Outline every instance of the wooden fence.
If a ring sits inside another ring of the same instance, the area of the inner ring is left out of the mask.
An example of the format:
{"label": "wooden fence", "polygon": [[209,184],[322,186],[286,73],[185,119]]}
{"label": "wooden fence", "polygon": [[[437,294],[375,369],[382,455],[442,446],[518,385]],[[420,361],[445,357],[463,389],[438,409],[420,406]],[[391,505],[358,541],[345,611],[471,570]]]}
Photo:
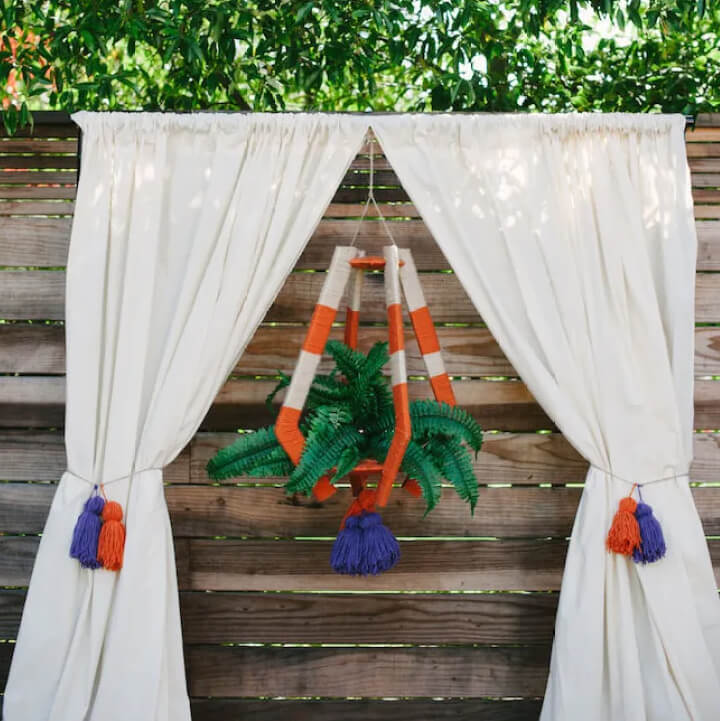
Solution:
{"label": "wooden fence", "polygon": [[[377,192],[399,245],[412,247],[458,397],[489,432],[476,464],[481,493],[474,519],[450,488],[438,508],[424,521],[420,502],[396,492],[386,512],[387,522],[401,538],[402,559],[396,569],[377,578],[361,580],[333,575],[328,566],[329,550],[350,491],[343,490],[325,504],[289,502],[275,477],[253,484],[210,484],[204,470],[206,460],[241,428],[256,427],[269,421],[263,402],[278,369],[291,372],[334,245],[348,240],[367,191],[368,149],[355,160],[295,270],[290,277],[191,444],[166,471],[166,491],[175,537],[189,688],[195,721],[337,721],[424,720],[525,721],[537,718],[546,678],[557,598],[567,542],[587,466],[540,409],[483,324],[383,155],[375,156]],[[4,685],[40,531],[65,462],[62,434],[64,410],[64,272],[75,194],[78,132],[65,114],[39,114],[33,134],[0,139],[0,464],[0,640],[0,676]],[[719,434],[720,420],[720,165],[720,117],[705,116],[687,134],[700,246],[697,273],[694,495],[708,536],[720,536],[720,488],[714,487],[720,468]],[[375,275],[365,286],[363,321],[383,322],[381,279]],[[359,241],[370,250],[384,244],[377,218],[363,223]],[[408,335],[409,374],[425,373],[417,348]],[[386,335],[378,325],[360,331],[364,347]],[[413,397],[430,396],[426,380],[410,382]],[[720,540],[709,540],[713,561],[720,566]]]}

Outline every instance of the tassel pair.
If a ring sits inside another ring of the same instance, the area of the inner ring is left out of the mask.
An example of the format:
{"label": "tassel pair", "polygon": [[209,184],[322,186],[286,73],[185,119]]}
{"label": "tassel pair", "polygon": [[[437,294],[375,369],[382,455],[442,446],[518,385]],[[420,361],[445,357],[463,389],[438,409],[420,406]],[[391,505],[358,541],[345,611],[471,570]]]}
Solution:
{"label": "tassel pair", "polygon": [[125,528],[122,522],[123,513],[120,504],[105,499],[97,494],[98,487],[95,486],[92,494],[86,502],[74,528],[70,552],[70,556],[77,559],[84,568],[92,569],[103,568],[116,571],[122,569],[125,538]]}
{"label": "tassel pair", "polygon": [[362,489],[351,505],[342,522],[341,527],[331,552],[331,566],[336,573],[348,575],[377,575],[392,568],[397,562],[400,556],[399,545],[392,533],[382,522],[380,515],[375,511],[375,491]]}
{"label": "tassel pair", "polygon": [[[608,535],[606,543],[608,550],[623,555],[632,556],[634,562],[646,564],[660,560],[666,553],[666,545],[660,523],[654,515],[650,506],[642,501],[640,486],[636,484],[632,489],[629,496],[621,500]],[[640,501],[636,502],[631,496],[637,486]]]}

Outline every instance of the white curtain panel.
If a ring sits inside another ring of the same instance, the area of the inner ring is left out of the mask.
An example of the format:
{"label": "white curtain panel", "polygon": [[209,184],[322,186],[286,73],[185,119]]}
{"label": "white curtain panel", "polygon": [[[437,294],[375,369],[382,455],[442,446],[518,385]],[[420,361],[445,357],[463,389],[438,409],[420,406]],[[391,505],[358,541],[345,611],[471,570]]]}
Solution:
{"label": "white curtain panel", "polygon": [[[716,721],[720,716],[720,607],[708,549],[687,482],[692,450],[694,290],[696,239],[681,116],[473,116],[374,117],[372,124],[391,163],[490,330],[543,408],[591,465],[570,542],[562,586],[543,721]],[[605,551],[605,539],[620,499],[631,490],[625,479],[642,483],[669,476],[673,479],[648,485],[642,492],[664,529],[668,557],[646,567]]]}
{"label": "white curtain panel", "polygon": [[[5,721],[186,721],[190,716],[184,673],[174,553],[161,472],[193,436],[218,391],[294,265],[361,144],[367,124],[355,117],[315,115],[186,115],[80,113],[74,116],[83,131],[81,176],[71,240],[67,285],[67,404],[66,437],[68,468],[57,489],[35,564],[4,701]],[[124,566],[120,572],[86,570],[68,556],[74,523],[92,489],[91,482],[107,482],[106,494],[125,508],[127,532]]]}

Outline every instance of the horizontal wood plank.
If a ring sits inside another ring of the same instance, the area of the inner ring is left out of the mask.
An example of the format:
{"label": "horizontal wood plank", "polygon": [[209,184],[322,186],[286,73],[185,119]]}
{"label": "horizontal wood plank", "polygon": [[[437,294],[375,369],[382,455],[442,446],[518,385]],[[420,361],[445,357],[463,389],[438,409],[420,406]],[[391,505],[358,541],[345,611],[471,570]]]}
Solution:
{"label": "horizontal wood plank", "polygon": [[[30,319],[63,320],[64,314],[65,272],[48,270],[44,271],[0,271],[0,317],[9,320],[26,320]],[[425,296],[436,323],[480,323],[482,320],[455,275],[451,273],[425,273],[420,276]],[[313,273],[291,273],[265,318],[266,322],[308,322],[325,278],[325,272]],[[713,273],[698,273],[696,284],[696,323],[720,322],[720,275]],[[363,319],[369,322],[381,322],[385,320],[384,297],[381,274],[369,274],[364,285],[362,305]]]}
{"label": "horizontal wood plank", "polygon": [[22,170],[18,171],[8,169],[0,170],[0,185],[18,184],[41,185],[75,185],[77,178],[77,171],[32,170],[28,171]]}
{"label": "horizontal wood plank", "polygon": [[[43,266],[58,267],[66,264],[72,219],[68,217],[64,218],[39,218],[11,217],[0,220],[0,266]],[[56,202],[57,212],[62,212],[64,202]],[[0,213],[2,207],[0,202]]]}
{"label": "horizontal wood plank", "polygon": [[[65,334],[63,326],[58,324],[29,324],[19,323],[0,324],[0,373],[45,374],[65,374]],[[487,328],[474,327],[438,327],[437,331],[446,368],[451,375],[470,377],[493,376],[519,376],[517,372],[504,355]],[[275,375],[279,371],[292,374],[307,330],[307,326],[260,326],[234,370],[235,375]],[[720,327],[700,326],[695,329],[695,373],[697,377],[720,375]],[[409,375],[425,375],[426,369],[412,331],[406,330],[406,356]],[[359,336],[359,348],[366,352],[375,342],[387,341],[387,330],[381,327],[365,327]],[[333,363],[326,355],[321,362],[320,371],[326,373]],[[333,328],[330,337],[341,341],[343,332],[341,328]]]}
{"label": "horizontal wood plank", "polygon": [[705,142],[715,143],[720,142],[720,127],[700,127],[699,125],[688,128],[685,132],[685,139],[686,143]]}
{"label": "horizontal wood plank", "polygon": [[[358,578],[334,574],[329,564],[332,541],[298,541],[214,540],[178,538],[175,543],[179,587],[184,590],[241,591],[427,591],[496,591],[501,590],[558,591],[568,543],[560,540],[532,540],[468,541],[434,540],[400,541],[401,559],[391,572],[376,577]],[[27,587],[39,540],[38,536],[0,536],[0,586]],[[720,558],[720,541],[710,539],[708,543],[717,577]]]}
{"label": "horizontal wood plank", "polygon": [[[59,267],[66,264],[71,225],[71,218],[22,217],[29,215],[67,215],[73,212],[73,203],[65,201],[0,201],[0,215],[18,215],[0,223],[0,265],[11,266]],[[334,248],[339,244],[350,242],[358,226],[356,220],[326,218],[320,222],[296,266],[297,270],[322,270],[328,267]],[[412,248],[415,262],[419,270],[424,271],[449,269],[450,265],[422,220],[398,220],[388,224],[398,245]],[[720,222],[716,220],[697,220],[698,245],[698,271],[720,270]],[[365,220],[359,226],[358,243],[370,253],[378,252],[389,241],[379,220]],[[716,194],[720,203],[720,191],[697,191]],[[713,213],[715,206],[703,206]]]}
{"label": "horizontal wood plank", "polygon": [[[464,380],[453,383],[458,404],[470,412],[486,430],[531,431],[542,429],[552,430],[555,426],[537,403],[525,384],[519,381]],[[59,428],[64,422],[65,378],[52,376],[0,376],[0,428]],[[273,422],[275,416],[266,405],[266,398],[276,385],[276,381],[236,379],[227,382],[220,390],[201,426],[202,430],[228,430],[257,428]],[[700,429],[716,429],[720,427],[720,382],[709,380],[698,380],[695,384],[695,428]],[[410,400],[432,397],[429,384],[422,379],[408,382]],[[279,406],[281,398],[275,398],[274,405]]]}
{"label": "horizontal wood plank", "polygon": [[[391,573],[369,578],[353,578],[333,573],[329,565],[332,541],[253,541],[178,539],[176,546],[180,587],[194,590],[281,591],[292,589],[300,591],[408,591],[481,591],[504,590],[559,591],[567,545],[565,541],[535,541],[515,540],[493,541],[401,541],[401,559]],[[716,569],[720,558],[720,541],[710,540],[709,545]],[[0,540],[0,549],[5,542],[25,539],[19,536]],[[21,564],[13,564],[17,576]]]}
{"label": "horizontal wood plank", "polygon": [[73,200],[76,196],[76,186],[26,185],[0,185],[0,200],[10,199],[15,200],[25,200],[40,201],[46,199],[66,199]]}
{"label": "horizontal wood plank", "polygon": [[498,647],[456,648],[292,648],[205,647],[192,646],[186,650],[189,693],[194,696],[237,696],[344,697],[348,696],[395,697],[415,696],[434,697],[447,695],[450,688],[456,696],[538,696],[544,692],[549,661],[549,649],[535,647],[517,648]]}
{"label": "horizontal wood plank", "polygon": [[[472,413],[483,427],[488,429],[521,430],[552,429],[554,425],[535,401],[525,385],[518,381],[499,382],[473,380],[454,383],[458,403]],[[0,427],[9,428],[33,427],[38,428],[60,427],[64,422],[65,377],[41,376],[0,377]],[[275,416],[267,407],[265,401],[268,394],[275,386],[277,382],[239,379],[228,381],[220,390],[201,427],[206,430],[229,430],[241,428],[255,428],[272,422]],[[427,381],[409,381],[410,400],[431,397],[431,390]],[[702,408],[707,412],[699,418],[706,421],[720,414],[708,398]],[[702,427],[717,427],[705,422]]]}
{"label": "horizontal wood plank", "polygon": [[[583,483],[588,465],[560,434],[510,433],[486,434],[483,447],[475,463],[475,472],[488,483],[521,485]],[[0,431],[0,480],[15,481],[53,482],[58,480],[66,467],[63,441],[61,432],[27,431]],[[164,472],[166,482],[176,484],[199,484],[210,483],[205,468],[208,459],[220,448],[232,442],[235,436],[231,433],[198,433],[192,442]],[[720,433],[695,433],[694,438],[694,458],[690,477],[697,482],[715,483],[720,475]],[[281,479],[267,479],[272,484],[281,483]],[[261,483],[264,479],[254,479]]]}
{"label": "horizontal wood plank", "polygon": [[[77,169],[77,155],[0,155],[0,169],[12,169],[16,170],[25,169]],[[0,143],[0,151],[2,151],[2,143]]]}
{"label": "horizontal wood plank", "polygon": [[[344,487],[323,503],[300,497],[286,497],[284,489],[273,487],[229,487],[174,485],[165,489],[174,534],[179,537],[251,537],[260,538],[335,537],[339,522],[352,500],[350,489]],[[441,503],[427,517],[423,517],[424,502],[396,489],[383,513],[383,518],[397,537],[496,537],[500,538],[569,537],[581,494],[580,488],[480,488],[478,504],[472,517],[467,504],[449,487],[444,489]],[[47,484],[0,483],[0,533],[35,534],[42,532],[56,486]],[[720,535],[720,488],[693,488],[693,496],[707,535]],[[478,475],[478,482],[483,484],[493,480]]]}
{"label": "horizontal wood plank", "polygon": [[[55,216],[57,215],[68,216],[72,215],[74,211],[74,201],[70,200],[16,200],[0,199],[0,216]],[[43,265],[37,260],[41,260],[47,252],[43,247],[38,253],[37,259],[29,265]],[[8,249],[3,249],[3,252],[8,253]],[[63,265],[66,263],[63,262],[56,265]],[[8,265],[15,265],[18,263],[11,263]]]}
{"label": "horizontal wood plank", "polygon": [[[557,594],[364,594],[360,597],[354,594],[200,593],[183,591],[181,602],[185,644],[236,643],[321,643],[504,644],[545,645],[552,640],[557,598]],[[0,610],[4,608],[0,596]]]}
{"label": "horizontal wood plank", "polygon": [[404,698],[400,700],[286,700],[218,699],[192,699],[191,706],[194,721],[340,721],[422,721],[537,721],[542,706],[539,700],[452,699],[422,700]]}
{"label": "horizontal wood plank", "polygon": [[[62,153],[77,154],[78,150],[78,141],[75,139],[51,139],[44,136],[41,140],[37,137],[2,137],[0,140],[0,153],[7,154],[30,153]],[[64,135],[69,132],[69,128],[61,131],[59,127],[56,132],[61,133]]]}
{"label": "horizontal wood plank", "polygon": [[[184,643],[189,644],[240,643],[433,644],[509,644],[542,645],[551,643],[558,597],[554,594],[505,593],[501,594],[364,594],[360,597],[354,594],[246,593],[182,591],[180,598]],[[25,598],[25,590],[0,590],[0,640],[16,639]]]}
{"label": "horizontal wood plank", "polygon": [[[21,431],[0,431],[0,481],[15,481],[54,482],[59,480],[66,467],[66,457],[63,436],[59,431],[42,431],[25,430]],[[190,447],[186,447],[164,471],[164,481],[171,483],[187,483],[190,475]]]}

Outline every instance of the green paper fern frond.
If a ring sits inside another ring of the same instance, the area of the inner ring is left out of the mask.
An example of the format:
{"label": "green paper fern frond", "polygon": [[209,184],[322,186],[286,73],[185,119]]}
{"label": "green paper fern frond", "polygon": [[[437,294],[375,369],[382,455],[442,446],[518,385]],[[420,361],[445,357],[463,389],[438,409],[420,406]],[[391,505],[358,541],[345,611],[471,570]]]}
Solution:
{"label": "green paper fern frond", "polygon": [[[334,340],[325,347],[335,362],[335,368],[328,374],[317,374],[311,386],[299,427],[307,439],[300,462],[296,468],[278,442],[272,427],[241,435],[233,444],[219,451],[206,467],[211,478],[221,480],[233,477],[290,476],[285,488],[289,492],[309,493],[322,476],[329,475],[333,483],[339,482],[366,457],[383,464],[393,436],[395,425],[392,391],[388,379],[382,372],[389,359],[387,343],[376,343],[366,355]],[[435,400],[417,400],[410,403],[412,437],[401,464],[401,471],[418,482],[429,511],[439,502],[443,479],[448,480],[473,511],[478,499],[478,487],[470,451],[479,452],[482,442],[482,429],[467,411]],[[281,373],[279,385],[268,397],[268,404],[291,382],[291,378]]]}

